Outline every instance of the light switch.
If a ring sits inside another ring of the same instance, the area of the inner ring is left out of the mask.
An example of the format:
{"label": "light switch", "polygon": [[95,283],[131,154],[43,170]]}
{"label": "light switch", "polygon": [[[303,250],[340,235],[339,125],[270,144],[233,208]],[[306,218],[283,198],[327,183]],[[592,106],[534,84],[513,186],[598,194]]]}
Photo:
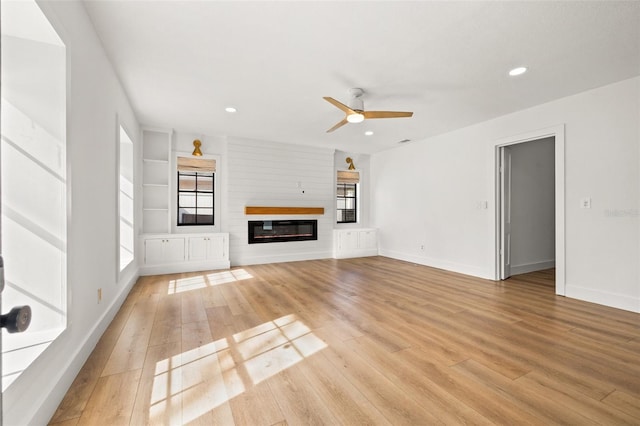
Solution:
{"label": "light switch", "polygon": [[581,208],[586,209],[590,209],[591,207],[591,198],[589,197],[585,197],[581,199]]}

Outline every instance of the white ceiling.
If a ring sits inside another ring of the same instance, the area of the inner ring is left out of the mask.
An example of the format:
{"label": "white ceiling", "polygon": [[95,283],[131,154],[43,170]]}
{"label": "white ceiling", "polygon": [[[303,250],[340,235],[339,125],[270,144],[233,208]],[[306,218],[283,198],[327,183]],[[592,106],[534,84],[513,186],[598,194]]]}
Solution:
{"label": "white ceiling", "polygon": [[[354,152],[371,153],[396,146],[401,139],[418,140],[640,74],[640,2],[570,2],[548,1],[539,2],[323,1],[85,1],[86,8],[125,88],[142,124],[208,135],[224,135],[320,146]],[[321,98],[326,95],[348,104],[348,88],[363,87],[365,110],[415,111],[413,118],[368,120],[360,124],[349,124],[330,134],[325,131],[343,118],[343,113]],[[507,76],[508,69],[522,65],[529,67],[529,72],[517,78]],[[233,115],[223,109],[231,104],[239,110]],[[374,130],[374,136],[364,136],[364,130]]]}

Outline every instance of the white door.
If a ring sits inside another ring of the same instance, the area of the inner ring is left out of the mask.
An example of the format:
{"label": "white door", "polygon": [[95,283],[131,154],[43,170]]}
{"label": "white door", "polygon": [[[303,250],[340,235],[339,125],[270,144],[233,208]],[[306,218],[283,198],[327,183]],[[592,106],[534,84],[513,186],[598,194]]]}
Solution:
{"label": "white door", "polygon": [[504,280],[511,276],[511,153],[509,147],[501,147],[499,155],[500,197],[500,279]]}

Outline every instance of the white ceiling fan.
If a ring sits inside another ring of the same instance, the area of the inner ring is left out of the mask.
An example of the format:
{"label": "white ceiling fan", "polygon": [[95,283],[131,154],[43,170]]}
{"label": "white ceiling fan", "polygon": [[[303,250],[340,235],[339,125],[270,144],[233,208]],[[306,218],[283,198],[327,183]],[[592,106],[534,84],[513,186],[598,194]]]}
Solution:
{"label": "white ceiling fan", "polygon": [[348,106],[330,97],[322,97],[327,101],[335,106],[344,112],[345,116],[342,121],[341,121],[328,130],[327,133],[332,132],[337,129],[348,123],[360,123],[366,119],[391,118],[412,117],[413,112],[385,111],[365,111],[361,97],[364,93],[364,90],[360,88],[353,88],[348,91],[351,97],[350,106]]}

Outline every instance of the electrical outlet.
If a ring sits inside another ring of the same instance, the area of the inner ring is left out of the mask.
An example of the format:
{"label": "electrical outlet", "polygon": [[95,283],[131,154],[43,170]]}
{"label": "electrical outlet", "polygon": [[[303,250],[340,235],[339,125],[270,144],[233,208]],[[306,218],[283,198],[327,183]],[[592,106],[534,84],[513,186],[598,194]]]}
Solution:
{"label": "electrical outlet", "polygon": [[420,246],[420,250],[423,251],[424,251],[425,247],[424,243],[423,245]]}
{"label": "electrical outlet", "polygon": [[590,209],[591,207],[591,199],[590,197],[586,197],[581,199],[581,208],[586,209]]}
{"label": "electrical outlet", "polygon": [[100,287],[98,290],[98,303],[100,303],[102,299],[102,290]]}

